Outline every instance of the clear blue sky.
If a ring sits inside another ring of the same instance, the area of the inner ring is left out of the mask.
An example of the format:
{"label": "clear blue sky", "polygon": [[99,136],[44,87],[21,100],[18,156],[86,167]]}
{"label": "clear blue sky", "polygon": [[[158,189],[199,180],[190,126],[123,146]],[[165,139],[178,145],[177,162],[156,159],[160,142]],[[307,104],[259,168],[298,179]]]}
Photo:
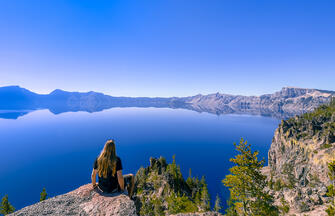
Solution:
{"label": "clear blue sky", "polygon": [[216,0],[133,1],[121,0],[117,1],[53,0],[0,0],[0,86],[11,85],[18,85],[40,93],[47,93],[56,88],[72,91],[85,91],[92,90],[118,96],[182,96],[220,92],[236,94],[255,95],[274,92],[284,86],[292,86],[335,90],[335,0],[329,0]]}

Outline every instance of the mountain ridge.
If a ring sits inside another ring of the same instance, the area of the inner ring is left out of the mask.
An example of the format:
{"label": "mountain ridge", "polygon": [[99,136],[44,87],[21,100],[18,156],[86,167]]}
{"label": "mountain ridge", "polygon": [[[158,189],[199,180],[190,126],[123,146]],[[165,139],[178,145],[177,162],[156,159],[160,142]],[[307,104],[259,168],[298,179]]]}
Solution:
{"label": "mountain ridge", "polygon": [[331,97],[335,96],[335,91],[290,87],[284,87],[279,91],[269,94],[265,94],[258,96],[248,96],[227,94],[218,92],[206,95],[198,94],[193,96],[183,97],[118,97],[107,95],[103,93],[91,91],[87,92],[70,92],[59,89],[56,89],[48,94],[38,94],[19,86],[6,86],[0,88],[0,110],[14,110],[23,109],[27,110],[48,109],[55,114],[71,111],[81,111],[94,112],[115,107],[146,107],[169,108],[181,108],[195,111],[212,113],[217,115],[230,113],[241,114],[249,114],[271,116],[279,118],[285,118],[311,111],[322,104],[328,103]]}
{"label": "mountain ridge", "polygon": [[[83,94],[88,93],[96,93],[112,97],[123,98],[188,98],[200,96],[206,96],[218,94],[222,95],[231,96],[255,97],[260,97],[262,96],[271,95],[271,93],[267,93],[258,95],[252,95],[232,94],[218,92],[207,94],[197,93],[199,94],[188,96],[176,96],[164,97],[136,96],[113,96],[102,92],[92,91],[67,91],[62,89],[58,89],[58,88],[53,90],[49,93],[43,94],[34,92],[26,88],[22,87],[19,85],[10,85],[8,86],[0,86],[0,90],[5,89],[16,89],[25,90],[37,95],[49,95],[53,93],[58,91],[62,92],[71,93],[79,93]],[[333,94],[335,93],[335,90],[329,90],[313,88],[307,88],[291,86],[283,86],[280,91],[276,91],[275,93],[276,93],[292,89],[298,90],[311,91],[318,91],[326,93]]]}

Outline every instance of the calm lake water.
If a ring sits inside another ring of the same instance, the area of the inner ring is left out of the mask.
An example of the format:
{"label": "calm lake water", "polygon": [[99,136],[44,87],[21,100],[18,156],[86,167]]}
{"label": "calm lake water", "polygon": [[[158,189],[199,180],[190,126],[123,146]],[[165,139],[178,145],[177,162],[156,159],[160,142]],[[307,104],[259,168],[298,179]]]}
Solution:
{"label": "calm lake water", "polygon": [[222,185],[221,181],[227,173],[230,166],[229,158],[235,155],[233,143],[238,142],[242,136],[252,144],[252,148],[260,151],[260,156],[266,159],[274,131],[280,120],[268,117],[244,115],[216,115],[179,109],[157,108],[115,108],[95,113],[79,112],[71,112],[55,115],[46,110],[40,110],[29,113],[16,119],[0,119],[0,196],[9,195],[10,202],[18,209],[37,202],[43,187],[45,187],[49,196],[53,196],[65,193],[89,182],[93,163],[108,137],[116,140],[118,154],[122,160],[124,173],[135,173],[142,166],[148,166],[150,157],[165,156],[170,163],[174,154],[185,178],[187,177],[190,167],[195,177],[205,175],[213,202],[217,193],[222,197],[224,205],[227,191]]}

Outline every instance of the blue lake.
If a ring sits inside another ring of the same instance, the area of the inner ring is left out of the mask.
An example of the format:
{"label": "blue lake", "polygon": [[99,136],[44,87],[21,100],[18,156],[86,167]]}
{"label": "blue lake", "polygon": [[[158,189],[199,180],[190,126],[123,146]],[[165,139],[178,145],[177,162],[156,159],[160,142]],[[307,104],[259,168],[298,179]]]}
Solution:
{"label": "blue lake", "polygon": [[222,197],[224,204],[228,194],[221,181],[228,172],[230,165],[229,158],[233,157],[235,153],[233,143],[239,141],[242,136],[252,145],[253,150],[260,150],[260,157],[267,158],[267,152],[270,146],[274,132],[280,120],[268,117],[245,115],[217,115],[180,109],[158,108],[113,108],[108,110],[93,113],[81,112],[69,112],[55,115],[47,110],[40,110],[29,113],[16,119],[0,119],[0,196],[9,195],[10,202],[18,209],[37,202],[43,187],[45,187],[49,196],[53,196],[65,193],[89,182],[93,163],[108,138],[116,139],[117,152],[123,163],[124,173],[135,173],[142,166],[148,166],[150,157],[165,156],[168,162],[172,162],[172,155],[176,154],[176,162],[180,164],[183,175],[187,178],[190,167],[194,176],[205,176],[213,202],[217,193]]}

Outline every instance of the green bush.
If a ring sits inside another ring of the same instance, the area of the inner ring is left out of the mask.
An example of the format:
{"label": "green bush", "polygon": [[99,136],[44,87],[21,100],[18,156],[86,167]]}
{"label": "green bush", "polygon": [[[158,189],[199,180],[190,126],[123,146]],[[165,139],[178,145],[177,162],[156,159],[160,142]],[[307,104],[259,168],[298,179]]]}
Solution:
{"label": "green bush", "polygon": [[46,190],[44,187],[42,191],[40,194],[40,201],[43,201],[47,199],[47,195]]}
{"label": "green bush", "polygon": [[197,205],[190,200],[189,198],[184,195],[183,196],[179,196],[173,193],[168,199],[168,210],[169,214],[185,213],[189,213],[196,212],[198,209]]}
{"label": "green bush", "polygon": [[289,212],[290,208],[290,207],[287,201],[282,197],[280,200],[281,204],[279,207],[279,209],[283,215],[285,215]]}
{"label": "green bush", "polygon": [[326,143],[322,145],[321,148],[322,149],[332,148],[331,147],[333,146],[330,144]]}
{"label": "green bush", "polygon": [[8,195],[5,195],[2,199],[0,206],[0,214],[6,215],[14,212],[15,210],[15,209],[10,203],[8,200]]}
{"label": "green bush", "polygon": [[280,191],[283,187],[282,188],[282,183],[280,179],[276,180],[278,181],[275,181],[273,189],[276,191]]}
{"label": "green bush", "polygon": [[286,137],[288,138],[292,137],[298,140],[301,139],[309,139],[315,136],[317,136],[318,139],[327,137],[327,142],[332,143],[335,139],[334,135],[335,131],[335,124],[332,120],[332,116],[334,116],[335,110],[335,102],[331,102],[327,105],[322,105],[317,108],[312,112],[303,114],[304,115],[294,117],[287,120],[283,120],[281,123],[281,127]]}

